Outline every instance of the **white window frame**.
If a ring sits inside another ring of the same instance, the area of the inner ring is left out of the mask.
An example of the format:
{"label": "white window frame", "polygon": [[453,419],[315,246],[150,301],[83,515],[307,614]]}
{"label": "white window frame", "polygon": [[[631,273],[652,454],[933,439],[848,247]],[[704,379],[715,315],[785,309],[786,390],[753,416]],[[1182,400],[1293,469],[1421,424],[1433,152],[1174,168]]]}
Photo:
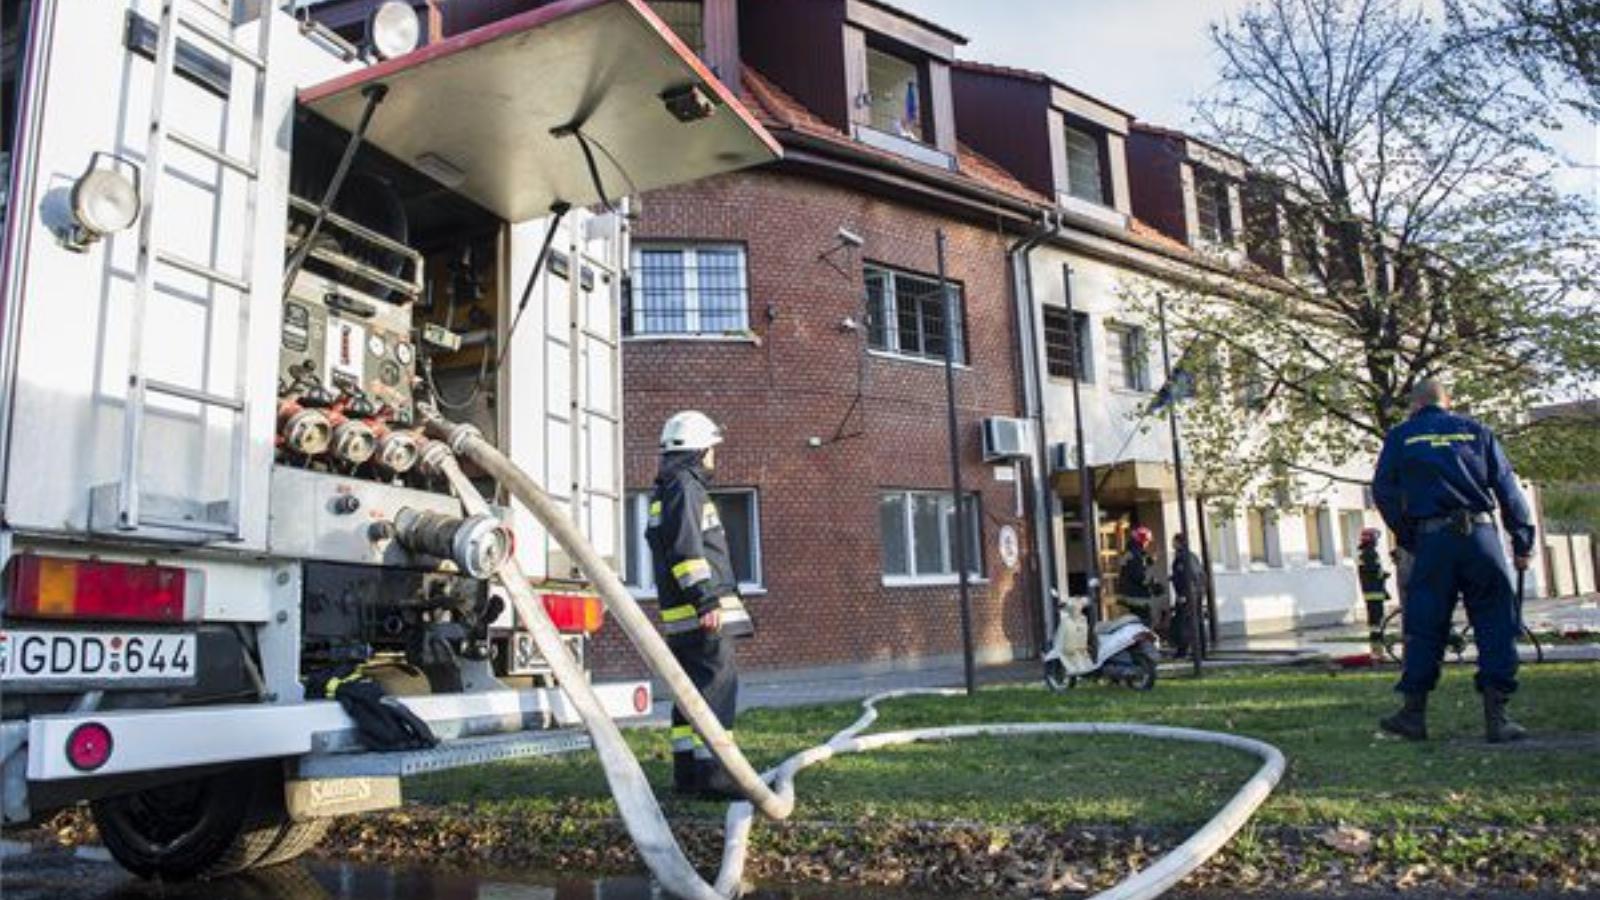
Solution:
{"label": "white window frame", "polygon": [[[903,277],[925,280],[937,284],[937,277],[903,271],[879,264],[869,263],[863,265],[863,288],[865,294],[865,279],[871,272],[884,276],[883,331],[886,345],[882,347],[873,346],[870,323],[867,338],[869,352],[876,355],[924,363],[931,362],[942,364],[945,356],[935,356],[902,349],[900,345],[897,279]],[[970,353],[968,341],[964,290],[962,284],[946,278],[946,288],[956,292],[955,310],[959,321],[960,337],[959,344],[953,347],[960,352],[953,354],[953,366],[964,368],[969,365]],[[946,323],[946,342],[954,330],[950,323]],[[948,301],[943,309],[948,311]]]}
{"label": "white window frame", "polygon": [[[1307,550],[1306,561],[1308,566],[1330,566],[1336,564],[1338,560],[1336,547],[1333,542],[1335,537],[1331,510],[1325,506],[1307,507],[1302,510],[1307,539]],[[1314,526],[1317,535],[1320,553],[1313,555],[1311,551],[1310,538]]]}
{"label": "white window frame", "polygon": [[[882,574],[883,585],[890,587],[905,587],[958,584],[959,580],[951,555],[951,537],[949,533],[949,518],[941,513],[939,517],[939,545],[941,553],[941,566],[952,571],[927,574],[916,572],[916,542],[914,504],[911,499],[920,496],[930,496],[948,500],[952,494],[948,491],[910,490],[891,489],[879,491],[880,502],[886,496],[898,496],[902,498],[903,530],[909,545],[905,548],[908,568],[913,571],[909,574]],[[977,550],[976,559],[968,561],[973,565],[968,574],[968,583],[985,583],[987,579],[984,573],[981,494],[973,492],[966,495],[973,504],[978,533],[972,538]]]}
{"label": "white window frame", "polygon": [[[631,250],[631,284],[629,340],[674,339],[747,339],[750,333],[750,295],[747,248],[743,243],[729,242],[658,241],[643,240],[635,242]],[[641,310],[644,286],[640,273],[645,251],[677,251],[683,261],[684,331],[652,331],[640,330],[646,317]],[[740,310],[741,322],[737,328],[706,332],[700,329],[701,308],[698,279],[699,252],[704,250],[728,250],[736,252],[739,272],[739,287],[744,299]]]}
{"label": "white window frame", "polygon": [[[1063,169],[1066,178],[1063,193],[1079,202],[1104,207],[1111,207],[1111,200],[1105,177],[1107,163],[1105,132],[1067,120],[1063,127],[1062,143]],[[1087,139],[1094,149],[1097,180],[1094,185],[1095,197],[1087,197],[1075,192],[1072,174],[1072,132]]]}
{"label": "white window frame", "polygon": [[[1281,518],[1273,509],[1266,507],[1257,507],[1246,511],[1246,559],[1249,569],[1256,570],[1278,569],[1283,567],[1280,530],[1281,526]],[[1248,551],[1249,515],[1251,511],[1260,512],[1262,521],[1263,542],[1265,561],[1258,561]]]}
{"label": "white window frame", "polygon": [[[1144,329],[1138,326],[1120,322],[1108,322],[1105,326],[1108,379],[1114,389],[1137,393],[1150,393],[1152,380],[1148,341]],[[1130,383],[1128,364],[1130,359],[1137,364],[1139,377]],[[1124,341],[1132,341],[1132,348],[1125,347]]]}
{"label": "white window frame", "polygon": [[1356,562],[1358,557],[1360,533],[1366,526],[1363,510],[1340,510],[1339,519],[1341,538],[1341,550],[1340,559],[1346,562]]}
{"label": "white window frame", "polygon": [[1210,547],[1212,570],[1218,572],[1236,571],[1240,568],[1238,521],[1235,516],[1208,511],[1208,525],[1212,530],[1210,537],[1213,546]]}
{"label": "white window frame", "polygon": [[[635,527],[632,536],[640,550],[640,559],[627,559],[622,574],[625,585],[636,600],[654,600],[659,596],[654,581],[653,561],[646,537],[649,521],[648,510],[652,491],[647,490],[627,492],[624,502],[633,510]],[[760,491],[756,488],[718,488],[709,492],[713,501],[723,496],[737,494],[750,496],[750,517],[752,532],[750,537],[752,581],[741,581],[738,586],[740,594],[746,596],[758,596],[766,593],[762,540]],[[641,583],[628,582],[628,570],[637,565]]]}

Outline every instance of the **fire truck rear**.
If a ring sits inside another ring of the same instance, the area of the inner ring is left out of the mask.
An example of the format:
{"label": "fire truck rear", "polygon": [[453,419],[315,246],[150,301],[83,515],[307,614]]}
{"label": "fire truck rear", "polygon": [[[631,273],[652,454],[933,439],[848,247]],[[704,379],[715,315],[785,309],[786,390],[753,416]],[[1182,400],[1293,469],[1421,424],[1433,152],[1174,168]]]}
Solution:
{"label": "fire truck rear", "polygon": [[[131,871],[166,878],[210,876],[289,860],[314,844],[331,816],[397,805],[403,776],[463,765],[579,749],[588,741],[492,576],[511,555],[540,583],[546,609],[579,654],[604,617],[574,566],[524,509],[479,476],[484,494],[502,502],[491,515],[468,515],[440,475],[441,445],[423,435],[421,410],[429,406],[476,427],[564,504],[592,544],[617,565],[622,551],[620,317],[628,250],[624,195],[773,159],[777,146],[639,0],[569,0],[541,5],[459,35],[435,35],[406,3],[374,3],[360,26],[335,31],[276,2],[4,0],[5,193],[0,312],[0,561],[4,561],[0,643],[0,761],[4,822],[15,825],[87,799],[110,852]],[[309,673],[355,668],[425,721],[442,742],[430,749],[373,753],[338,703],[304,693]],[[647,682],[598,686],[615,717],[650,711]]]}

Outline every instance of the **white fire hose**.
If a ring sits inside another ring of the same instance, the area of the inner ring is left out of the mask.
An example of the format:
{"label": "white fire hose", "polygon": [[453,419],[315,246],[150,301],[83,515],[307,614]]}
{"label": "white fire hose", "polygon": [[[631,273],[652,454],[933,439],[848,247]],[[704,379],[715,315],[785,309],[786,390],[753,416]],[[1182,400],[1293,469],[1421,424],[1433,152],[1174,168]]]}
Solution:
{"label": "white fire hose", "polygon": [[[1204,863],[1238,831],[1274,788],[1285,768],[1284,756],[1274,747],[1258,740],[1216,732],[1134,723],[1010,723],[938,727],[860,736],[877,719],[877,702],[904,696],[960,694],[952,690],[917,690],[883,693],[865,700],[863,716],[825,743],[796,754],[765,774],[757,774],[713,714],[650,621],[617,576],[541,488],[470,426],[448,423],[431,410],[423,410],[429,434],[494,477],[532,512],[592,582],[604,603],[743,795],[751,799],[731,804],[727,815],[724,853],[715,886],[704,881],[680,848],[643,772],[613,720],[606,713],[514,558],[496,576],[511,595],[514,608],[588,729],[624,823],[647,867],[666,891],[685,900],[720,900],[739,896],[755,809],[774,819],[786,819],[794,807],[794,778],[800,771],[838,755],[894,745],[981,736],[1092,735],[1114,734],[1219,745],[1255,754],[1263,764],[1220,811],[1198,831],[1152,865],[1096,896],[1093,900],[1142,900],[1159,896]],[[449,482],[470,515],[489,512],[489,506],[462,471],[453,455],[433,452],[427,462]]]}

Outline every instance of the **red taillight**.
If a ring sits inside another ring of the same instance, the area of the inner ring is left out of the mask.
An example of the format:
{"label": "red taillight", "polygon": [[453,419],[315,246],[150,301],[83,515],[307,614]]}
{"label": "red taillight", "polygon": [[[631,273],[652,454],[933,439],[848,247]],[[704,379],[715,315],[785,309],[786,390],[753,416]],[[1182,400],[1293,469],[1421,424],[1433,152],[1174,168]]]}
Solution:
{"label": "red taillight", "polygon": [[187,570],[168,567],[51,557],[28,554],[12,558],[7,613],[17,617],[154,622],[180,622],[198,619],[201,611],[198,579],[191,579]]}
{"label": "red taillight", "polygon": [[100,723],[90,722],[74,728],[68,735],[65,751],[69,763],[79,771],[88,772],[100,768],[109,760],[113,747],[113,740],[109,729]]}
{"label": "red taillight", "polygon": [[603,607],[598,597],[586,595],[544,594],[542,598],[547,612],[556,628],[562,632],[591,634],[599,630],[603,622]]}
{"label": "red taillight", "polygon": [[640,685],[633,691],[633,705],[635,712],[642,715],[650,710],[651,704],[651,694],[647,685]]}

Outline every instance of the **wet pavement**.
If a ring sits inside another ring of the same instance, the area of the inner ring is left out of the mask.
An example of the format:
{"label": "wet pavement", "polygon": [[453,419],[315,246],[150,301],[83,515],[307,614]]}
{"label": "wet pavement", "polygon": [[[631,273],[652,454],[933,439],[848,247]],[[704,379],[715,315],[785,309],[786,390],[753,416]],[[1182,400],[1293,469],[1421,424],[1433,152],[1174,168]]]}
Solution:
{"label": "wet pavement", "polygon": [[[7,900],[269,900],[550,900],[658,900],[665,897],[648,878],[629,876],[594,878],[566,875],[473,872],[396,868],[312,859],[265,869],[232,878],[175,885],[143,881],[119,869],[102,847],[82,847],[77,849],[32,847],[13,841],[0,841],[0,894]],[[933,895],[886,892],[881,889],[828,890],[821,888],[762,889],[748,896],[756,900],[861,900],[869,897],[932,900]]]}

